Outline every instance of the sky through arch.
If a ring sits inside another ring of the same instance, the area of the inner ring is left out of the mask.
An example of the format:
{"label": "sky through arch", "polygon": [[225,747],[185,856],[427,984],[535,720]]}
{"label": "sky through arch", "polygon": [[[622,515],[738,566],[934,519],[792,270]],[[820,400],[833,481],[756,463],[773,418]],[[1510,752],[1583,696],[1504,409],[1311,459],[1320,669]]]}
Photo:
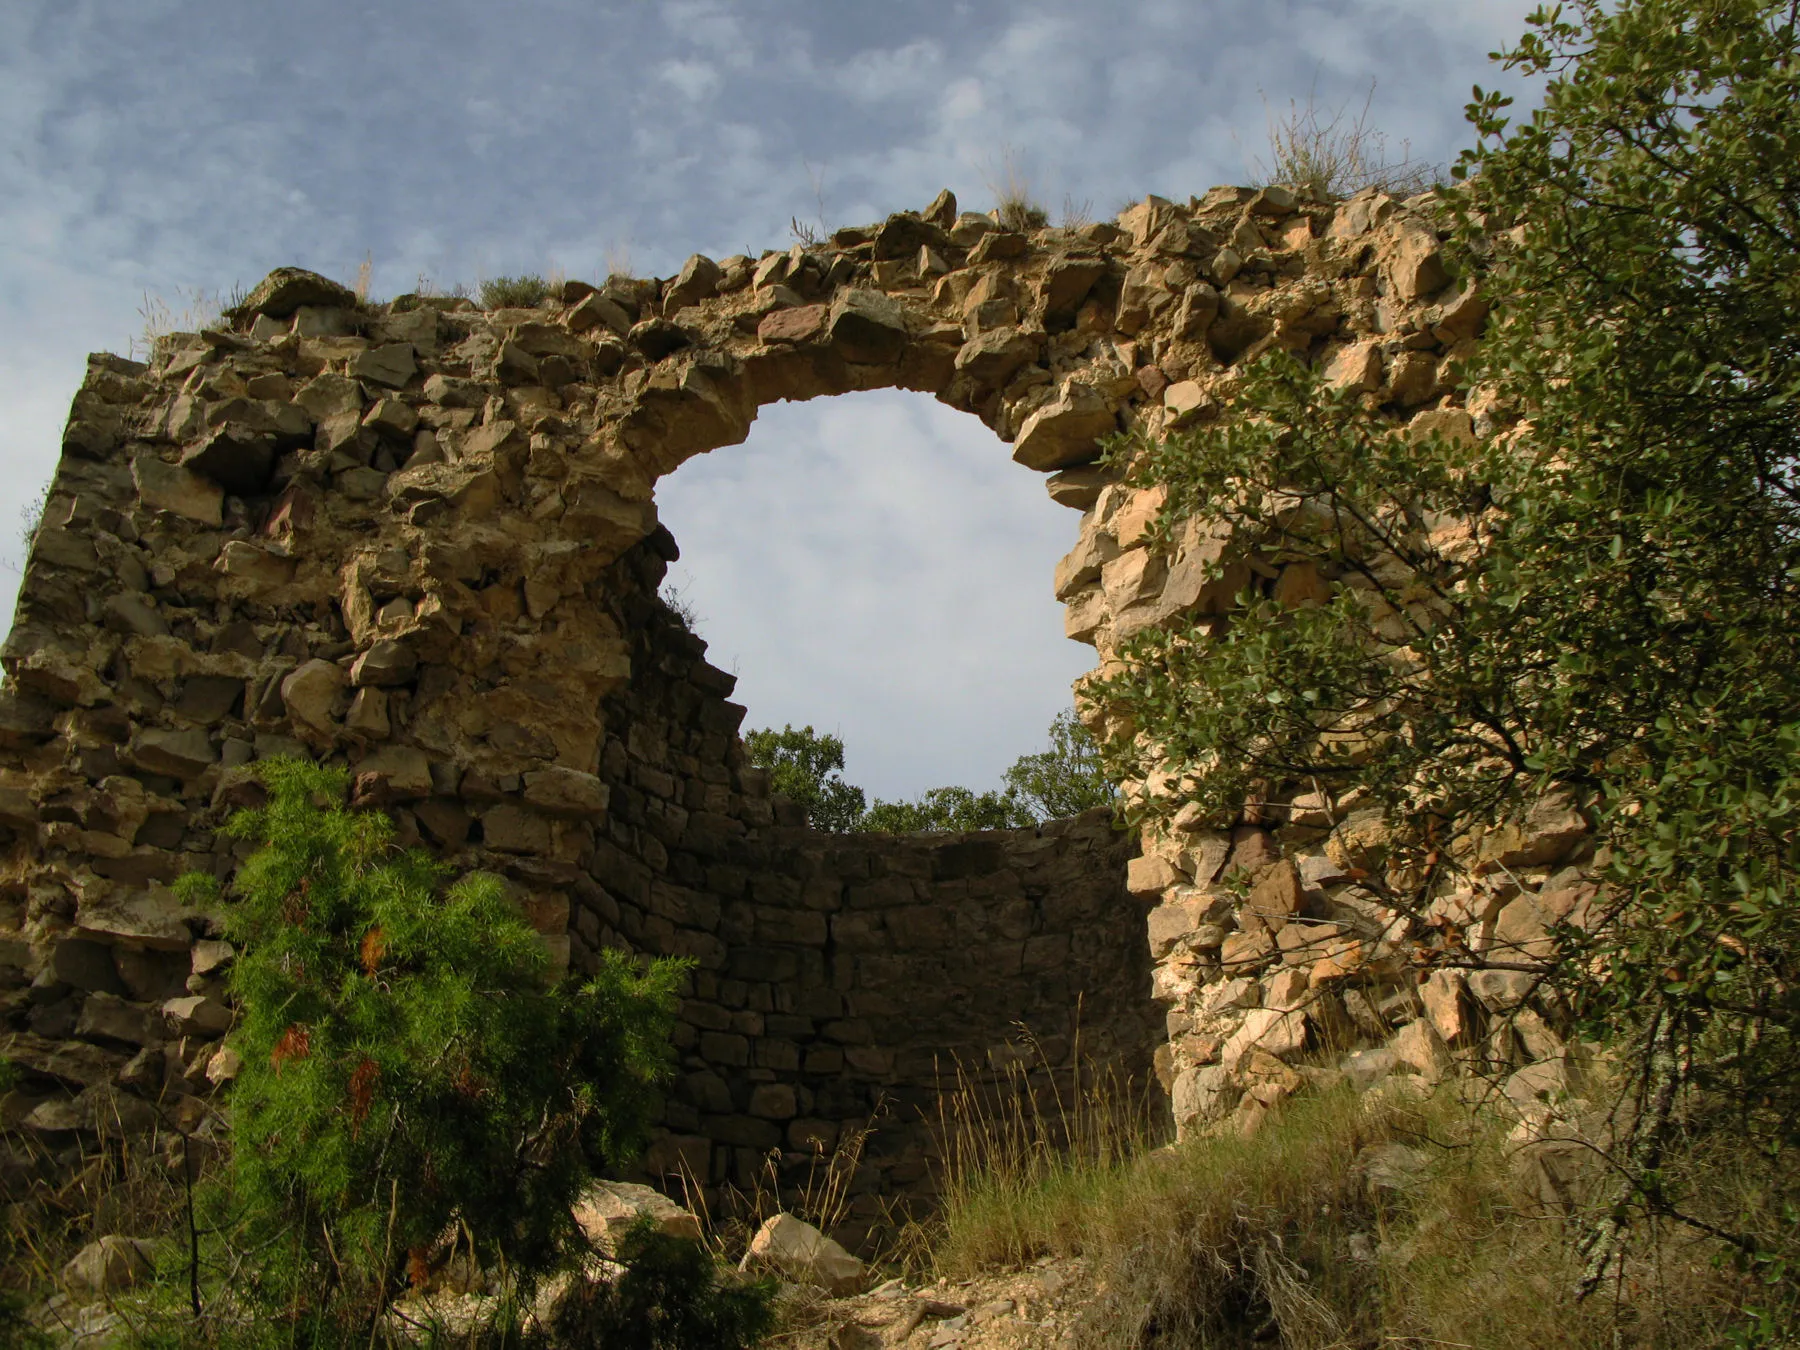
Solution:
{"label": "sky through arch", "polygon": [[667,581],[695,611],[710,663],[739,675],[735,700],[749,707],[745,727],[806,723],[844,737],[847,778],[874,797],[905,798],[946,783],[991,788],[1017,756],[1042,749],[1050,719],[1070,702],[1070,682],[1094,664],[1094,650],[1063,637],[1063,609],[1051,593],[1054,563],[1075,542],[1078,515],[1049,501],[1041,474],[1012,463],[1009,448],[977,419],[914,392],[884,390],[763,407],[746,442],[689,460],[656,487],[659,514],[682,548]]}

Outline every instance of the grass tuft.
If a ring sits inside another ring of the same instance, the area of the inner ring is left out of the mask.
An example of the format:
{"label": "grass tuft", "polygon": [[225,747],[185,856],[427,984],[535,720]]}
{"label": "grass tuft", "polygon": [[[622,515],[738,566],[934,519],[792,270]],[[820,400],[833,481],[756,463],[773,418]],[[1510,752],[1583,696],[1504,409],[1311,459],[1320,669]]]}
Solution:
{"label": "grass tuft", "polygon": [[987,175],[987,186],[995,201],[994,213],[999,224],[1007,230],[1026,233],[1049,225],[1049,213],[1032,195],[1028,174],[1016,152],[1009,146],[1002,148],[999,174]]}
{"label": "grass tuft", "polygon": [[1344,197],[1371,187],[1404,198],[1440,185],[1448,179],[1443,166],[1412,159],[1409,142],[1402,141],[1400,159],[1389,159],[1385,134],[1369,125],[1368,118],[1376,85],[1373,79],[1362,106],[1352,120],[1347,102],[1328,114],[1321,111],[1313,94],[1303,107],[1291,99],[1288,113],[1279,116],[1266,106],[1270,160],[1254,159],[1255,186],[1282,184],[1298,188],[1314,198]]}
{"label": "grass tuft", "polygon": [[522,274],[517,276],[501,276],[482,281],[479,286],[478,301],[483,309],[518,308],[534,308],[551,295],[551,282],[541,275]]}

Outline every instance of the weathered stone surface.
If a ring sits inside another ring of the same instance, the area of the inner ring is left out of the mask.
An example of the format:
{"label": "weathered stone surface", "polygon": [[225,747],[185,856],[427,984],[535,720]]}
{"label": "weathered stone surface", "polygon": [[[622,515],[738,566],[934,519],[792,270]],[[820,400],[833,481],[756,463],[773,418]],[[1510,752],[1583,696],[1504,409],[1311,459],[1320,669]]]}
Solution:
{"label": "weathered stone surface", "polygon": [[524,776],[524,799],[539,810],[552,814],[591,818],[604,816],[608,805],[610,791],[606,784],[594,775],[562,767],[554,767]]}
{"label": "weathered stone surface", "polygon": [[133,459],[133,476],[140,500],[146,508],[170,512],[203,525],[216,527],[221,523],[224,492],[219,485],[186,468],[166,464],[145,450]]}
{"label": "weathered stone surface", "polygon": [[844,289],[834,301],[829,316],[829,336],[835,350],[847,361],[864,364],[876,364],[896,360],[909,339],[903,311],[898,303],[880,292],[862,289]]}
{"label": "weathered stone surface", "polygon": [[1002,385],[1024,366],[1037,359],[1042,349],[1041,338],[1023,330],[1000,327],[983,332],[970,339],[959,349],[955,359],[955,367],[983,387],[997,387]]}
{"label": "weathered stone surface", "polygon": [[408,343],[391,343],[362,352],[350,362],[350,374],[358,379],[398,388],[405,386],[415,375],[417,368],[414,351]]}
{"label": "weathered stone surface", "polygon": [[766,343],[782,343],[793,344],[816,341],[825,334],[830,311],[826,305],[804,305],[796,307],[776,310],[763,317],[757,327],[758,339]]}
{"label": "weathered stone surface", "polygon": [[393,800],[411,800],[429,795],[434,787],[429,760],[425,753],[413,747],[386,746],[357,762],[355,770],[359,783],[366,777],[380,781],[386,796]]}
{"label": "weathered stone surface", "polygon": [[1252,1051],[1260,1050],[1279,1059],[1285,1059],[1298,1054],[1306,1045],[1305,1018],[1298,1012],[1264,1008],[1257,1008],[1248,1013],[1242,1025],[1226,1042],[1221,1052],[1220,1063],[1229,1073],[1239,1073]]}
{"label": "weathered stone surface", "polygon": [[334,663],[315,658],[304,663],[282,680],[280,687],[281,698],[289,716],[298,723],[313,729],[325,729],[331,725],[343,701],[347,680],[344,672]]}
{"label": "weathered stone surface", "polygon": [[110,940],[121,940],[160,950],[182,951],[188,949],[193,939],[186,921],[192,912],[184,908],[168,887],[154,885],[141,892],[118,892],[94,889],[83,895],[77,905],[75,923],[77,930],[88,937]]}
{"label": "weathered stone surface", "polygon": [[163,1004],[162,1013],[171,1029],[179,1035],[209,1037],[223,1035],[231,1026],[233,1019],[231,1009],[219,1001],[203,996],[187,996],[168,1000]]}
{"label": "weathered stone surface", "polygon": [[1058,398],[1032,413],[1020,429],[1013,451],[1013,460],[1031,469],[1049,470],[1089,461],[1097,457],[1096,439],[1117,429],[1113,409],[1099,393],[1084,384],[1069,382]]}
{"label": "weathered stone surface", "polygon": [[154,1252],[151,1242],[115,1234],[100,1238],[86,1246],[62,1268],[61,1282],[65,1290],[77,1300],[117,1293],[149,1277],[154,1271]]}
{"label": "weathered stone surface", "polygon": [[160,1016],[115,996],[103,993],[92,993],[84,1000],[75,1030],[76,1037],[123,1042],[139,1046],[160,1043],[163,1038]]}
{"label": "weathered stone surface", "polygon": [[742,1264],[745,1269],[773,1271],[792,1281],[814,1285],[838,1296],[860,1292],[868,1279],[865,1266],[840,1245],[805,1222],[784,1213],[770,1217],[754,1236]]}
{"label": "weathered stone surface", "polygon": [[602,1180],[591,1183],[579,1196],[572,1208],[573,1215],[587,1240],[602,1253],[612,1254],[627,1230],[641,1217],[647,1217],[658,1231],[673,1237],[699,1242],[703,1238],[699,1223],[694,1215],[651,1187],[632,1183]]}
{"label": "weathered stone surface", "polygon": [[195,777],[218,760],[218,750],[205,730],[195,729],[177,731],[146,729],[135,735],[128,751],[132,763],[150,772],[185,779]]}
{"label": "weathered stone surface", "polygon": [[389,687],[408,683],[416,676],[418,664],[417,657],[409,646],[396,640],[383,639],[376,642],[353,663],[350,672],[350,683],[358,687],[371,686]]}
{"label": "weathered stone surface", "polygon": [[689,257],[665,297],[665,313],[672,316],[683,308],[696,304],[716,294],[721,274],[718,264],[703,255],[695,254]]}
{"label": "weathered stone surface", "polygon": [[357,304],[354,291],[316,273],[293,267],[281,267],[271,272],[251,291],[240,307],[240,312],[247,315],[263,315],[277,319],[289,317],[302,306],[322,306],[352,308]]}

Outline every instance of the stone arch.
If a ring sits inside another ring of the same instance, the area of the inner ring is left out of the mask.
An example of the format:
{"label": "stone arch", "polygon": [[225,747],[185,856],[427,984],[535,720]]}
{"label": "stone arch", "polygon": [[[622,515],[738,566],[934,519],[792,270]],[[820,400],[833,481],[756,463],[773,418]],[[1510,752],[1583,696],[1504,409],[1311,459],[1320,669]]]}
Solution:
{"label": "stone arch", "polygon": [[1170,845],[1143,857],[1094,818],[974,839],[841,840],[808,833],[736,751],[732,683],[654,601],[676,543],[655,519],[654,484],[688,457],[740,442],[765,403],[895,385],[978,415],[1084,524],[1055,581],[1069,635],[1099,647],[1176,613],[1222,608],[1237,587],[1210,574],[1216,541],[1184,540],[1170,557],[1147,547],[1156,494],[1130,491],[1093,466],[1098,437],[1211,416],[1231,392],[1234,364],[1279,344],[1404,410],[1438,397],[1440,360],[1480,322],[1473,292],[1451,292],[1427,220],[1377,195],[1338,205],[1228,187],[1182,206],[1151,197],[1109,224],[1019,235],[940,196],[929,208],[756,259],[692,257],[674,279],[569,283],[543,308],[488,311],[425,295],[367,308],[336,282],[291,268],[270,274],[221,330],[166,339],[149,364],[92,356],[5,646],[0,711],[0,941],[9,1055],[32,1076],[7,1125],[70,1138],[135,1099],[167,1085],[197,1112],[230,1064],[214,1052],[226,1023],[215,920],[174,907],[167,883],[194,866],[229,871],[232,845],[212,829],[245,794],[253,759],[287,750],[346,764],[360,800],[392,810],[403,834],[505,876],[552,946],[580,965],[602,943],[695,955],[701,967],[681,1032],[687,1063],[652,1170],[742,1183],[769,1147],[797,1155],[898,1091],[913,1116],[887,1129],[860,1183],[870,1194],[928,1186],[918,1110],[937,1083],[933,1049],[1004,1060],[1011,1023],[1068,1017],[1081,995],[1091,1040],[1141,1070],[1157,1025],[1138,898],[1176,897],[1196,878],[1196,851]]}

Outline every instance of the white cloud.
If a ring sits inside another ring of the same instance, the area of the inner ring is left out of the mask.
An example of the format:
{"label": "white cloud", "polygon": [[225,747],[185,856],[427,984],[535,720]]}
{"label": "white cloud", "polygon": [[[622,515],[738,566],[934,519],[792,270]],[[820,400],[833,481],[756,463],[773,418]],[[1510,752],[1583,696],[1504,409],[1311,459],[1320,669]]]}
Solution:
{"label": "white cloud", "polygon": [[663,62],[656,72],[661,80],[672,86],[686,98],[695,103],[706,101],[717,92],[722,80],[716,68],[708,62],[686,59]]}
{"label": "white cloud", "polygon": [[683,550],[671,574],[698,610],[711,661],[739,674],[738,700],[750,708],[747,725],[810,724],[845,735],[851,780],[890,798],[951,782],[987,788],[1018,755],[1037,749],[1052,716],[1070,700],[1069,683],[1092,664],[1093,652],[1062,637],[1061,608],[1049,592],[1054,561],[1073,543],[1077,517],[1048,501],[1039,475],[1010,463],[1008,448],[976,420],[919,396],[891,391],[764,409],[747,442],[691,461],[658,486],[659,511]]}
{"label": "white cloud", "polygon": [[[1066,195],[1104,214],[1147,191],[1182,197],[1243,174],[1265,131],[1260,88],[1277,108],[1313,90],[1331,107],[1378,83],[1370,120],[1426,157],[1443,158],[1464,139],[1460,113],[1471,83],[1500,84],[1486,51],[1516,37],[1532,0],[1137,0],[1123,17],[1096,25],[1092,6],[1063,0],[806,7],[795,0],[662,0],[656,5],[527,0],[496,8],[395,0],[371,14],[358,0],[318,0],[304,12],[203,0],[15,0],[0,6],[0,240],[0,559],[13,518],[54,466],[60,427],[88,350],[125,350],[143,290],[222,289],[290,261],[348,279],[367,249],[374,254],[377,293],[411,289],[420,270],[442,284],[560,264],[572,275],[598,275],[622,245],[636,271],[669,274],[694,250],[718,255],[787,244],[789,217],[817,214],[813,174],[823,171],[826,224],[861,222],[923,203],[946,184],[977,209],[1008,145],[1033,172],[1032,190],[1054,209]],[[1091,653],[1063,639],[1048,577],[1076,525],[974,420],[891,393],[763,414],[751,442],[683,468],[663,494],[696,581],[722,663],[737,655],[754,719],[844,724],[856,774],[889,796],[952,780],[980,786],[1037,741]],[[712,506],[697,486],[710,474],[737,475]]]}

